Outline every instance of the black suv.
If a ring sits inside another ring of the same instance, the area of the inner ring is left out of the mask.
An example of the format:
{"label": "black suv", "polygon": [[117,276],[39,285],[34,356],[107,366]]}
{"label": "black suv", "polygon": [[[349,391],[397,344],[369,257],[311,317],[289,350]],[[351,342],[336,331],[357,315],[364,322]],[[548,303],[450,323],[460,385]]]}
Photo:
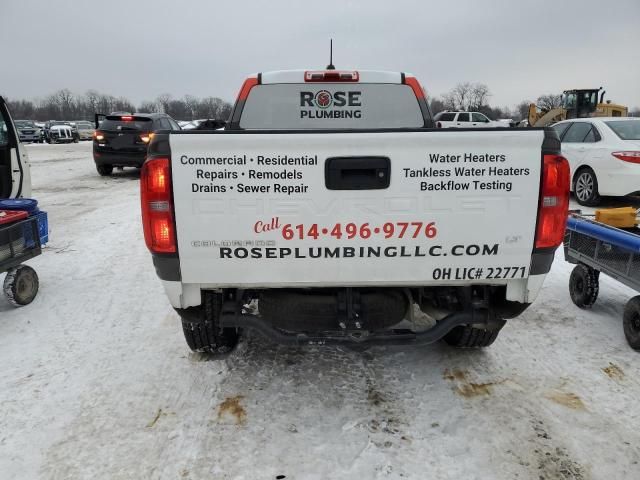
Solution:
{"label": "black suv", "polygon": [[[159,130],[181,130],[180,126],[168,114],[152,113],[119,114],[96,115],[96,129],[93,140],[93,156],[98,173],[103,176],[111,175],[114,167],[122,167],[127,166],[141,168],[145,160],[148,145],[154,133]],[[100,116],[105,119],[99,121]]]}

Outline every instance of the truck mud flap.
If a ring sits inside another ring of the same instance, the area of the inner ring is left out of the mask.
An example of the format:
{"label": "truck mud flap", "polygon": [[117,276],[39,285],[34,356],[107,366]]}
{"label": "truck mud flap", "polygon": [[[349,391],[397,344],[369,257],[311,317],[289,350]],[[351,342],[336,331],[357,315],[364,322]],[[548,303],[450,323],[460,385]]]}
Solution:
{"label": "truck mud flap", "polygon": [[416,332],[406,329],[394,329],[372,332],[355,330],[343,331],[331,331],[311,334],[295,332],[287,332],[274,327],[257,315],[244,314],[238,311],[238,306],[236,302],[228,301],[223,306],[220,318],[220,327],[225,328],[229,327],[255,330],[275,343],[286,345],[375,345],[379,344],[394,345],[425,345],[434,343],[442,338],[455,327],[463,325],[490,325],[498,320],[486,310],[478,310],[455,312],[438,321],[434,327],[422,332]]}

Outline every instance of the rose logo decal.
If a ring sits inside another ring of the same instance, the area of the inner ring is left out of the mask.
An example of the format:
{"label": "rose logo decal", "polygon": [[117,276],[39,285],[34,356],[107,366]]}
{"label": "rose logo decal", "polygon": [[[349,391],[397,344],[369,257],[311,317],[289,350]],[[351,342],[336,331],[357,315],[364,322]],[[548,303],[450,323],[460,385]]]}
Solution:
{"label": "rose logo decal", "polygon": [[323,109],[327,108],[332,105],[333,100],[332,96],[330,92],[326,90],[322,90],[317,92],[314,98],[315,103],[318,107]]}

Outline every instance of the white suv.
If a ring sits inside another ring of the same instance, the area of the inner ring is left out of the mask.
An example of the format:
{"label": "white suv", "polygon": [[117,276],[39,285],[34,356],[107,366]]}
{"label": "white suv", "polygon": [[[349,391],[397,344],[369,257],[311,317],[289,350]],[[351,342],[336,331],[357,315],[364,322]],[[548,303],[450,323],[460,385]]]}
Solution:
{"label": "white suv", "polygon": [[444,111],[435,115],[434,120],[437,128],[488,128],[509,127],[509,125],[499,122],[491,120],[483,114],[478,112]]}

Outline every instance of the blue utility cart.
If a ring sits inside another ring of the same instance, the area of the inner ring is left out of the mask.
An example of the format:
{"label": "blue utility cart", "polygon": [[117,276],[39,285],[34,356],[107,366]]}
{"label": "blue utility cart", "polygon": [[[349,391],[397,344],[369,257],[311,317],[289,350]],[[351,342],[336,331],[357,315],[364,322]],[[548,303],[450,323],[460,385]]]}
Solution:
{"label": "blue utility cart", "polygon": [[[570,276],[569,288],[572,301],[580,308],[589,308],[595,303],[599,290],[599,273],[604,273],[636,291],[640,291],[640,228],[619,229],[578,214],[571,214],[568,220],[564,243],[565,260],[576,265]],[[632,348],[640,351],[640,294],[630,299],[624,308],[623,326],[626,339]]]}
{"label": "blue utility cart", "polygon": [[38,211],[36,200],[19,199],[17,200],[0,200],[0,273],[7,273],[3,285],[4,292],[9,302],[16,307],[26,305],[32,302],[37,294],[39,286],[39,279],[34,269],[23,264],[28,260],[42,254],[42,245],[48,241],[48,224],[46,212]]}

